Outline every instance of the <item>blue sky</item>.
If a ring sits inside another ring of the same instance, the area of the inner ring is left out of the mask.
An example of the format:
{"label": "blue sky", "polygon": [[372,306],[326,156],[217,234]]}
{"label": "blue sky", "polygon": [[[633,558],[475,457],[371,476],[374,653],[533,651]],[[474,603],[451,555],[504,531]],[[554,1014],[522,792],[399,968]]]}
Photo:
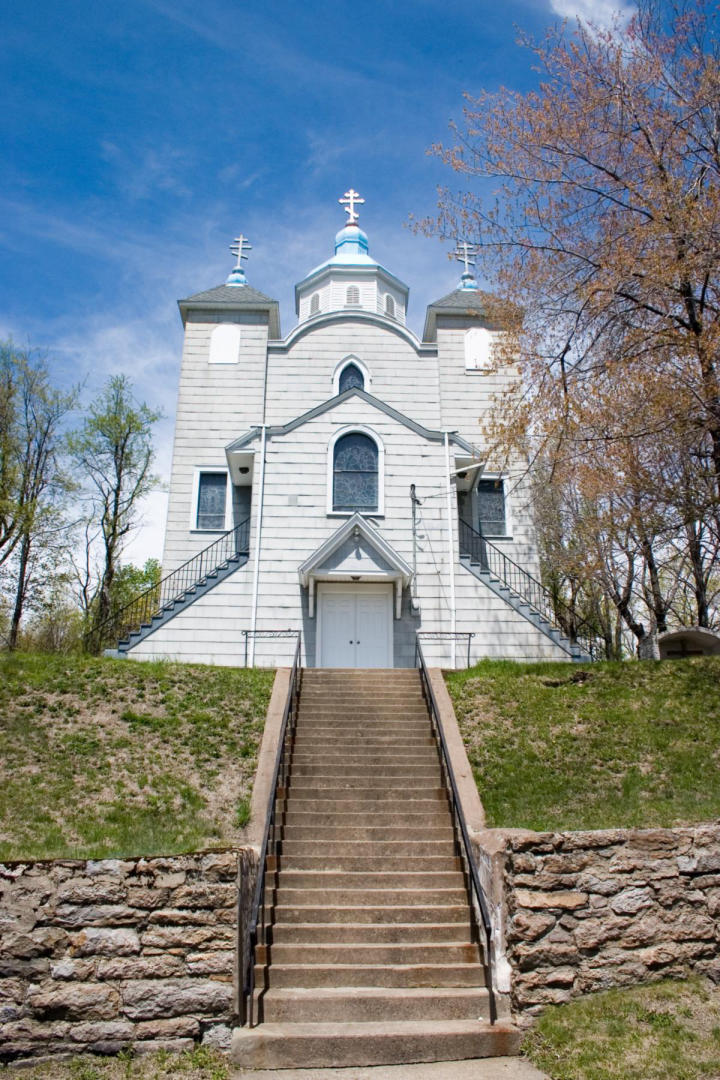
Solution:
{"label": "blue sky", "polygon": [[[538,35],[559,18],[580,15],[603,19],[619,0],[424,0],[354,3],[227,0],[126,0],[121,6],[83,0],[5,0],[0,15],[0,51],[2,183],[0,187],[0,336],[47,350],[58,381],[86,380],[86,398],[95,394],[109,374],[124,370],[133,378],[139,398],[163,409],[167,417],[158,430],[158,471],[167,479],[182,331],[175,300],[223,282],[233,263],[227,245],[241,230],[254,245],[246,270],[251,285],[280,301],[283,334],[294,326],[293,284],[327,256],[345,217],[336,199],[352,185],[367,199],[359,220],[370,237],[370,252],[411,286],[409,325],[420,333],[426,304],[453,288],[459,274],[440,241],[418,237],[406,228],[409,213],[421,217],[434,212],[437,184],[456,182],[426,148],[448,137],[448,121],[462,114],[462,94],[507,85],[522,89],[532,85],[531,55],[516,45],[517,29]],[[165,500],[159,493],[145,510],[146,526],[127,552],[136,561],[160,553]]]}

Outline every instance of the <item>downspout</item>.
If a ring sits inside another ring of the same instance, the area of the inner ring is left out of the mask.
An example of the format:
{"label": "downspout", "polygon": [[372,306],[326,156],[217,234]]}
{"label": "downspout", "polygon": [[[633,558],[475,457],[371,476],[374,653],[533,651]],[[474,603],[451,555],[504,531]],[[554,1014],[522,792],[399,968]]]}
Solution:
{"label": "downspout", "polygon": [[453,488],[450,460],[449,433],[446,429],[444,433],[445,447],[447,493],[447,521],[448,543],[449,579],[450,621],[451,643],[451,668],[456,668],[456,614],[455,571],[454,537],[453,522]]}
{"label": "downspout", "polygon": [[257,616],[261,546],[261,538],[263,515],[264,493],[265,457],[266,449],[266,425],[264,422],[261,426],[261,445],[259,491],[256,530],[255,557],[253,587],[249,660],[249,666],[254,666],[255,650],[255,633],[257,626]]}

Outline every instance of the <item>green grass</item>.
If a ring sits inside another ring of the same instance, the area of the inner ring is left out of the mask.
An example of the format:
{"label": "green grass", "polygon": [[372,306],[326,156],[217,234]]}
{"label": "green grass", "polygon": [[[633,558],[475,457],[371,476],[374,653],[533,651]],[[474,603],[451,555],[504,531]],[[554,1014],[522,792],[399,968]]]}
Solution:
{"label": "green grass", "polygon": [[546,1071],[553,1080],[716,1080],[720,1075],[720,989],[698,977],[684,981],[668,981],[594,994],[562,1006],[553,1006],[546,1010],[524,1042],[523,1051],[537,1067]]}
{"label": "green grass", "polygon": [[256,757],[274,676],[271,671],[35,654],[0,655],[0,859],[166,854],[236,842],[242,821],[237,807],[247,804],[255,771]]}
{"label": "green grass", "polygon": [[577,664],[549,663],[531,665],[485,661],[466,671],[445,674],[490,826],[556,830],[641,826],[668,826],[720,818],[720,657],[678,661]]}
{"label": "green grass", "polygon": [[229,1065],[223,1055],[206,1047],[198,1046],[181,1054],[162,1051],[147,1055],[134,1056],[131,1051],[124,1051],[112,1058],[103,1058],[91,1055],[80,1055],[69,1060],[55,1060],[32,1066],[26,1062],[16,1067],[9,1065],[4,1069],[0,1065],[0,1075],[15,1076],[24,1080],[177,1080],[229,1080],[239,1074]]}

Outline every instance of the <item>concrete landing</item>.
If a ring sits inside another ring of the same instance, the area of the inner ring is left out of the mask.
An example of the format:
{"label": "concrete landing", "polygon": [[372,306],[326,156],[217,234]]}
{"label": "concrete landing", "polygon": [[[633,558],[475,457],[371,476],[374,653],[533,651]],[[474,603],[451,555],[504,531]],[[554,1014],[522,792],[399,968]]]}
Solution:
{"label": "concrete landing", "polygon": [[244,1078],[248,1080],[550,1080],[547,1076],[525,1059],[517,1057],[498,1057],[481,1059],[406,1065],[316,1069],[265,1070],[251,1071],[240,1069],[232,1073],[233,1080]]}

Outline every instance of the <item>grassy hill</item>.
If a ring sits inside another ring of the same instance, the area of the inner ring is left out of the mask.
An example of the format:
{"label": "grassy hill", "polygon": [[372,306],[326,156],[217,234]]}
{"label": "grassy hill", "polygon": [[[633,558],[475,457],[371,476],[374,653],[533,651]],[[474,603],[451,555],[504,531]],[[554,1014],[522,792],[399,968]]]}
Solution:
{"label": "grassy hill", "polygon": [[681,661],[578,664],[550,663],[530,665],[485,661],[467,671],[448,673],[446,677],[490,826],[523,827],[540,830],[585,829],[630,826],[667,826],[720,819],[720,658],[700,658]]}
{"label": "grassy hill", "polygon": [[245,819],[274,672],[269,671],[33,654],[0,655],[0,858],[85,857],[176,852],[234,842]]}

